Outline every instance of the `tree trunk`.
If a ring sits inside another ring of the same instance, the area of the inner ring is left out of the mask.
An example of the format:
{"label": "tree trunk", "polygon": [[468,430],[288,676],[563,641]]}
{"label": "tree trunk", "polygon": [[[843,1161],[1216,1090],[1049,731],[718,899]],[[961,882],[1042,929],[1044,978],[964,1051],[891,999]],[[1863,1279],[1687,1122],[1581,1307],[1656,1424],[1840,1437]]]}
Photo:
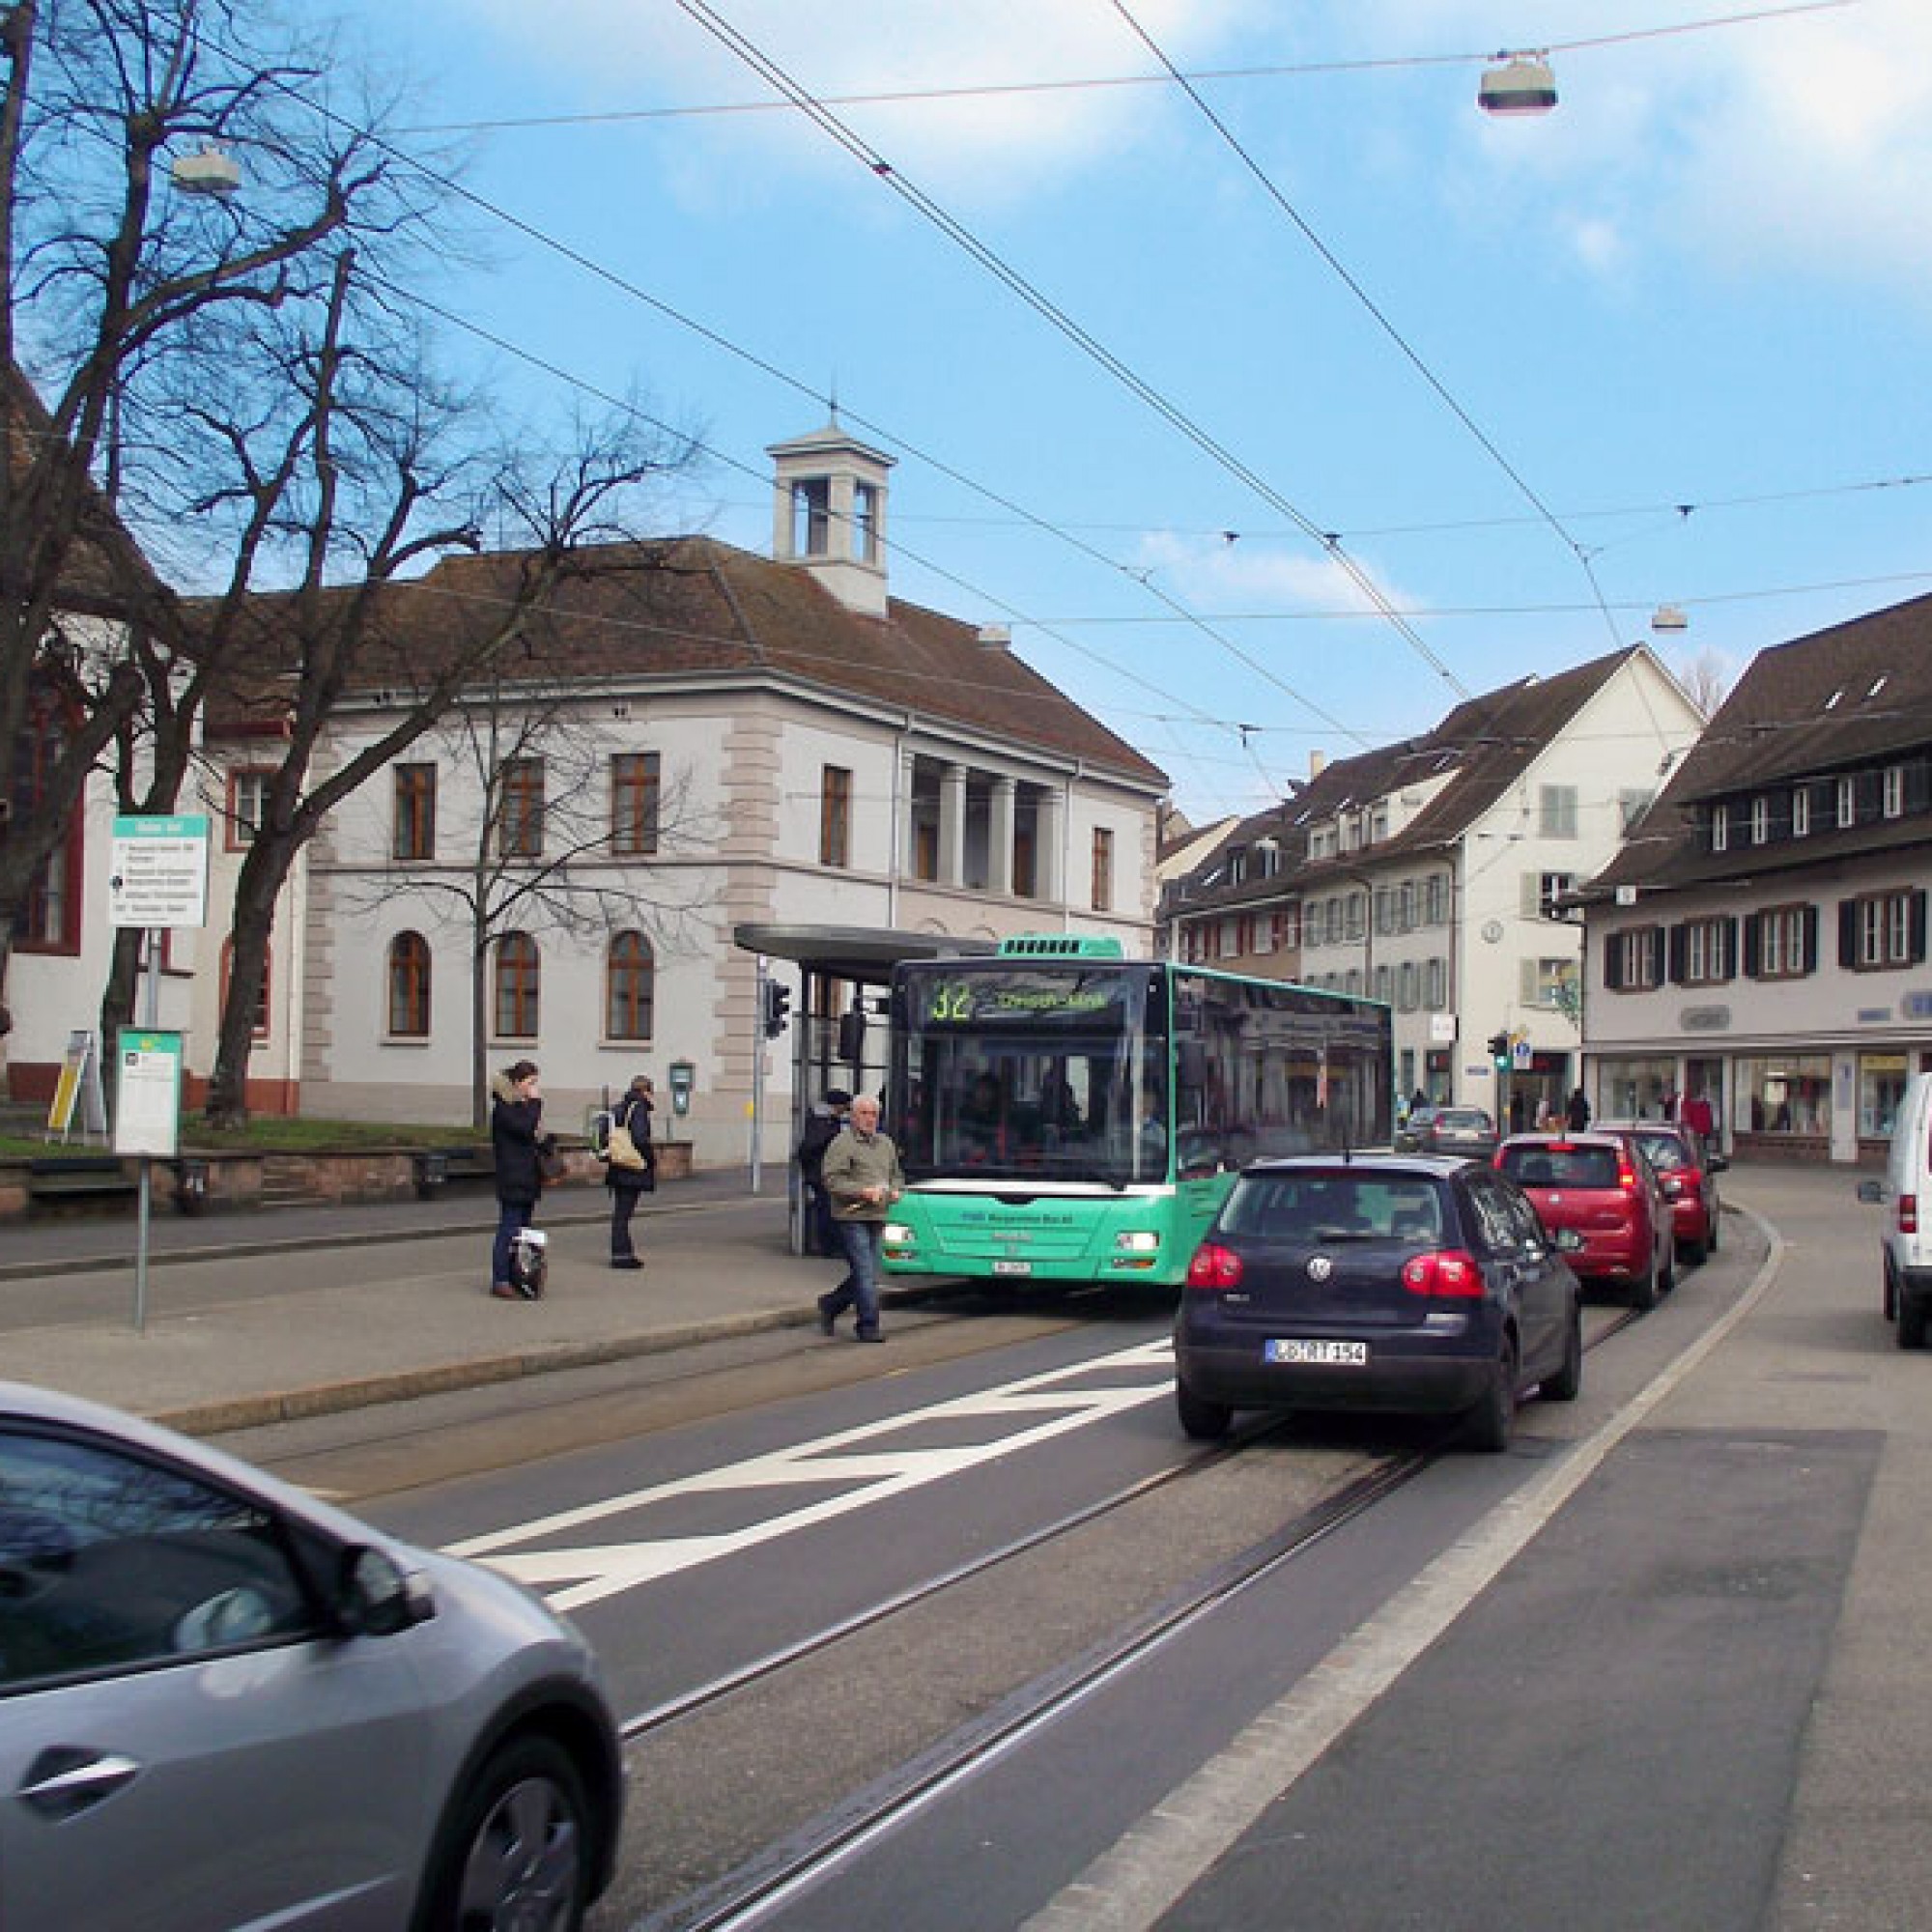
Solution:
{"label": "tree trunk", "polygon": [[251,846],[238,878],[225,987],[217,1035],[216,1053],[206,1103],[206,1120],[215,1129],[237,1125],[247,1120],[247,1073],[254,1037],[258,997],[279,898],[298,846],[266,840]]}

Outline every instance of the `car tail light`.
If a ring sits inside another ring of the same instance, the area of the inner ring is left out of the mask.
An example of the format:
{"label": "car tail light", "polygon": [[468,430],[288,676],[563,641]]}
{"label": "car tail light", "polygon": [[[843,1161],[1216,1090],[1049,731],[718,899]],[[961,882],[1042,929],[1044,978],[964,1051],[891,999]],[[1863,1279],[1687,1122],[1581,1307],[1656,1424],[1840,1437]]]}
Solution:
{"label": "car tail light", "polygon": [[1412,1256],[1403,1266],[1401,1277],[1405,1290],[1416,1294],[1445,1298],[1480,1298],[1484,1293],[1483,1277],[1475,1259],[1463,1250],[1443,1250]]}
{"label": "car tail light", "polygon": [[1634,1195],[1638,1189],[1638,1177],[1634,1166],[1626,1158],[1620,1158],[1617,1185],[1623,1193]]}
{"label": "car tail light", "polygon": [[1916,1194],[1900,1194],[1897,1199],[1897,1231],[1904,1235],[1916,1235],[1918,1231],[1917,1203]]}
{"label": "car tail light", "polygon": [[1209,1240],[1197,1250],[1189,1264],[1186,1280],[1190,1289],[1211,1292],[1222,1292],[1238,1286],[1244,1276],[1243,1264],[1239,1254]]}

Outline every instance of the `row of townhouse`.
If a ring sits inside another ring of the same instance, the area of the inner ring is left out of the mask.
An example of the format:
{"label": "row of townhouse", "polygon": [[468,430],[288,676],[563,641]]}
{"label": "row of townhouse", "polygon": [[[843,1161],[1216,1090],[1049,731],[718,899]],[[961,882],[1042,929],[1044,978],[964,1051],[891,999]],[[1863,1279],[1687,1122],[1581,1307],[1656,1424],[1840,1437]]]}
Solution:
{"label": "row of townhouse", "polygon": [[[540,612],[525,649],[445,723],[335,810],[286,893],[257,1009],[248,1098],[253,1108],[402,1122],[466,1120],[476,1038],[493,1065],[526,1056],[543,1066],[553,1118],[567,1125],[636,1073],[691,1069],[692,1110],[676,1128],[701,1162],[744,1158],[753,1095],[765,1096],[765,1157],[782,1156],[793,1066],[825,1079],[825,1058],[793,1055],[805,1028],[769,1039],[758,1008],[761,977],[794,972],[741,943],[751,933],[903,935],[933,945],[1044,929],[1115,936],[1135,952],[1152,944],[1156,819],[1165,775],[1012,654],[1008,638],[890,595],[887,528],[890,460],[837,425],[774,447],[774,554],[765,557],[700,536],[609,548]],[[275,754],[272,726],[238,708],[210,718],[204,806],[214,821],[211,928],[169,935],[159,1024],[185,1028],[190,1082],[208,1072],[225,967],[219,932]],[[102,781],[59,861],[68,912],[56,941],[18,960],[9,1084],[19,1096],[50,1092],[70,1030],[90,1024],[104,972],[105,858],[112,804]],[[522,562],[514,554],[450,560],[384,592],[381,619],[394,661],[424,676]],[[345,763],[393,721],[403,694],[371,682],[340,709],[325,762]],[[817,979],[814,1039],[851,990]]]}
{"label": "row of townhouse", "polygon": [[[1183,959],[1378,998],[1393,1009],[1398,1094],[1503,1110],[1505,1117],[1532,1121],[1539,1102],[1558,1103],[1584,1076],[1583,928],[1569,897],[1609,863],[1667,772],[1695,741],[1702,720],[1694,704],[1645,646],[1635,645],[1549,677],[1529,677],[1460,703],[1431,731],[1383,749],[1321,764],[1287,801],[1227,829],[1212,853],[1166,886],[1162,907],[1167,947]],[[1499,1083],[1487,1041],[1507,1034],[1514,1068]]]}
{"label": "row of townhouse", "polygon": [[1927,891],[1932,882],[1932,598],[1920,598],[1763,651],[1748,667],[1633,837],[1579,896],[1588,935],[1585,1012],[1594,1084],[1605,1111],[1656,1110],[1670,1094],[1707,1095],[1734,1145],[1759,1157],[1855,1162],[1880,1159],[1907,1075],[1932,1068],[1932,967],[1927,960]]}

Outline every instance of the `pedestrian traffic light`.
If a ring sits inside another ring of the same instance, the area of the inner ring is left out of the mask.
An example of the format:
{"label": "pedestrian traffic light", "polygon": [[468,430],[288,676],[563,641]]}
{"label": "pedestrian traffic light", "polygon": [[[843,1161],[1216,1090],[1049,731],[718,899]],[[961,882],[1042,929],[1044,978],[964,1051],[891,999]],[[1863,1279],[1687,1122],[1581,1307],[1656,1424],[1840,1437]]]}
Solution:
{"label": "pedestrian traffic light", "polygon": [[1507,1031],[1499,1031],[1490,1037],[1487,1044],[1494,1067],[1499,1071],[1509,1070],[1512,1057],[1511,1041]]}
{"label": "pedestrian traffic light", "polygon": [[776,980],[769,980],[764,982],[764,1002],[763,1030],[766,1037],[777,1037],[786,1030],[791,995],[790,988]]}

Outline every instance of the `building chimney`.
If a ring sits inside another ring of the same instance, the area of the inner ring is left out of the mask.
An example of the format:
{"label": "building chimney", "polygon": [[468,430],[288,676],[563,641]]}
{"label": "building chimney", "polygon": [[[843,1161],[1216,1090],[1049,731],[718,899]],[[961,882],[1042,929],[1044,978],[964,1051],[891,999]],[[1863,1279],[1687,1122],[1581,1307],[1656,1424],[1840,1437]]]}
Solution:
{"label": "building chimney", "polygon": [[1319,779],[1324,769],[1327,762],[1326,753],[1320,750],[1315,750],[1310,753],[1309,763],[1310,781]]}

